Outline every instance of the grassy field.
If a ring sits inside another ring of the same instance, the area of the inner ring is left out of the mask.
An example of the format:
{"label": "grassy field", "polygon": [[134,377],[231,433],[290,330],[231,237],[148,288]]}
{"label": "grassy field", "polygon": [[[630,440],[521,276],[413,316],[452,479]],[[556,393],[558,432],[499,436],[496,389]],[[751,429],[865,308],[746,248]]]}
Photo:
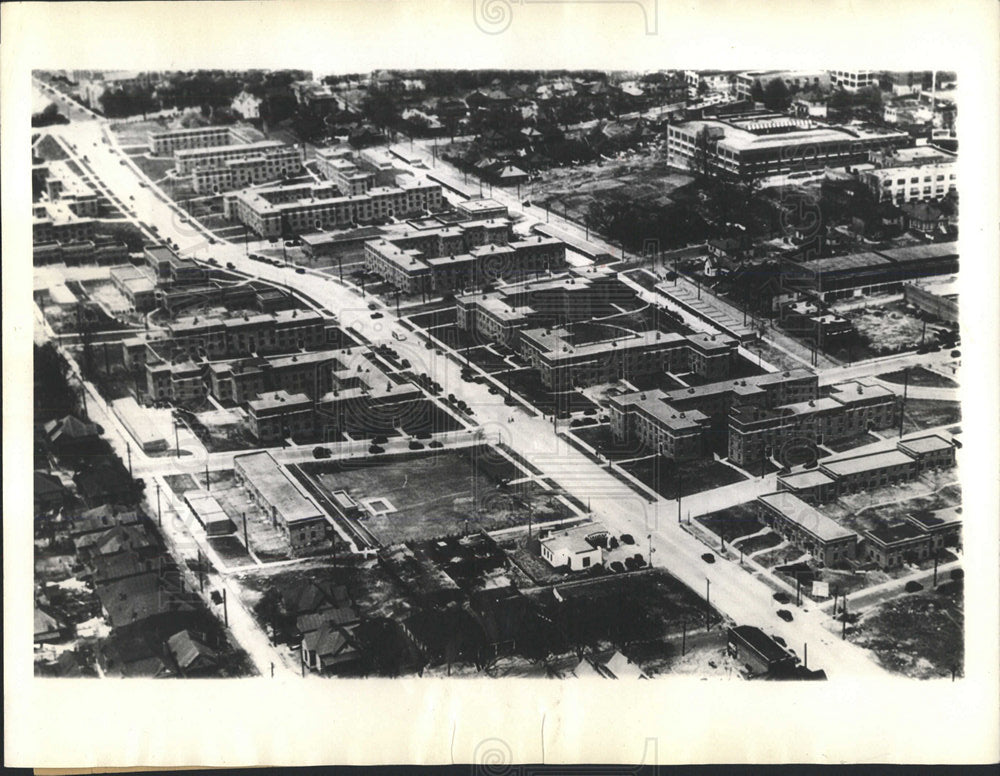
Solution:
{"label": "grassy field", "polygon": [[530,513],[537,522],[569,516],[569,510],[555,498],[533,483],[525,483],[510,491],[497,487],[501,478],[515,478],[521,475],[520,470],[493,449],[471,448],[460,450],[450,450],[415,456],[398,456],[348,469],[336,464],[309,467],[313,478],[329,493],[343,488],[359,503],[369,499],[380,498],[388,500],[396,511],[364,517],[364,525],[384,544],[423,540],[472,532],[526,524]]}
{"label": "grassy field", "polygon": [[962,418],[960,402],[947,401],[928,399],[908,399],[906,403],[903,428],[904,434],[940,426],[946,426],[960,422]]}
{"label": "grassy field", "polygon": [[744,476],[725,464],[709,459],[691,461],[679,465],[667,458],[652,456],[647,458],[621,465],[623,469],[631,474],[665,498],[672,499],[677,498],[678,484],[682,496],[687,496],[744,480]]}
{"label": "grassy field", "polygon": [[908,595],[883,604],[866,614],[849,632],[849,637],[853,642],[874,652],[883,666],[892,672],[919,679],[951,677],[953,669],[958,677],[963,675],[964,650],[964,612],[963,585],[961,581],[951,581],[941,585],[935,590]]}
{"label": "grassy field", "polygon": [[[908,380],[908,384],[914,386],[948,388],[959,388],[958,383],[950,379],[922,367],[915,367],[905,371],[901,370],[877,375],[878,379],[901,385]],[[908,378],[906,373],[908,370]]]}
{"label": "grassy field", "polygon": [[611,460],[624,460],[634,458],[643,455],[643,451],[638,441],[628,442],[618,442],[613,435],[609,424],[604,425],[572,429],[572,434],[596,449],[603,455]]}
{"label": "grassy field", "polygon": [[166,175],[167,171],[174,168],[176,162],[171,158],[156,158],[146,155],[142,156],[135,156],[131,159],[149,179],[155,182],[159,182]]}
{"label": "grassy field", "polygon": [[[757,511],[753,502],[741,504],[694,518],[700,523],[718,536],[724,537],[731,542],[738,538],[756,533],[766,527],[757,519]],[[744,552],[751,551],[744,547]]]}

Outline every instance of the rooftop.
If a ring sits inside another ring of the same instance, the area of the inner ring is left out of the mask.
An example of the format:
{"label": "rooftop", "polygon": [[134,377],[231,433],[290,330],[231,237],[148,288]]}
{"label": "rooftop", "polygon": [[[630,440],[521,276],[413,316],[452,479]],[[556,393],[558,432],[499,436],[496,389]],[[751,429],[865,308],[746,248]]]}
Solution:
{"label": "rooftop", "polygon": [[908,517],[908,519],[926,529],[939,528],[948,525],[952,525],[960,523],[962,519],[962,507],[959,505],[932,511],[927,510],[923,510],[911,513]]}
{"label": "rooftop", "polygon": [[817,469],[813,469],[785,475],[778,475],[778,481],[794,489],[806,489],[834,483],[834,479]]}
{"label": "rooftop", "polygon": [[865,532],[865,536],[870,538],[883,545],[889,545],[924,537],[926,533],[917,526],[909,522],[899,522],[887,525],[881,525]]}
{"label": "rooftop", "polygon": [[282,466],[266,451],[234,456],[234,465],[238,464],[252,484],[263,496],[266,501],[275,507],[287,523],[319,519],[323,517],[321,511],[303,495]]}
{"label": "rooftop", "polygon": [[279,409],[291,411],[297,411],[311,406],[311,400],[304,394],[290,394],[286,391],[280,390],[262,395],[257,399],[248,402],[251,413],[258,416],[264,413]]}
{"label": "rooftop", "polygon": [[821,467],[826,471],[836,476],[846,476],[889,467],[912,464],[913,458],[899,450],[888,450],[854,457],[822,462]]}
{"label": "rooftop", "polygon": [[949,441],[939,435],[933,434],[925,436],[902,440],[897,444],[901,449],[919,454],[924,454],[941,450],[946,450],[954,446]]}
{"label": "rooftop", "polygon": [[588,553],[594,551],[594,545],[587,541],[588,537],[599,536],[607,533],[606,529],[598,523],[589,522],[559,531],[555,534],[543,540],[541,544],[556,552],[566,552],[570,554],[579,554]]}
{"label": "rooftop", "polygon": [[784,491],[760,496],[757,499],[822,541],[829,541],[847,538],[856,535],[851,531],[845,528],[793,494]]}

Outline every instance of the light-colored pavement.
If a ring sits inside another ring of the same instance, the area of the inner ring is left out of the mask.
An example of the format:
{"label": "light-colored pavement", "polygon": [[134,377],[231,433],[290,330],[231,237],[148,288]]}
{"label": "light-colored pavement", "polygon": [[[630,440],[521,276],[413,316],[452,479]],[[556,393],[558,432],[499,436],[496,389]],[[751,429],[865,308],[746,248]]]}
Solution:
{"label": "light-colored pavement", "polygon": [[[385,308],[381,319],[373,320],[365,299],[333,280],[249,261],[242,245],[222,244],[209,246],[205,235],[193,224],[181,221],[175,209],[139,184],[140,178],[130,164],[120,164],[121,156],[112,145],[103,143],[100,122],[72,124],[62,130],[73,137],[77,148],[86,148],[93,173],[123,198],[135,197],[137,210],[148,223],[157,225],[160,236],[173,238],[184,251],[215,257],[222,265],[231,260],[238,269],[283,285],[317,301],[325,309],[335,311],[342,327],[357,329],[374,342],[388,342],[420,372],[430,373],[443,387],[444,394],[453,393],[474,408],[476,418],[488,439],[498,438],[565,489],[585,501],[590,499],[595,516],[615,532],[651,536],[655,565],[665,567],[694,590],[704,590],[709,580],[711,603],[737,622],[757,624],[783,637],[791,645],[809,644],[812,664],[825,669],[832,676],[857,676],[883,673],[865,650],[834,638],[822,623],[828,617],[818,608],[796,610],[791,624],[779,620],[769,587],[745,573],[735,563],[721,562],[710,566],[700,559],[705,547],[676,523],[676,502],[663,499],[651,504],[554,434],[548,421],[503,404],[502,397],[489,394],[487,386],[461,380],[459,363],[443,352],[425,349],[421,340],[399,324],[390,308]],[[682,507],[696,514],[715,508],[719,497],[712,491],[685,499]],[[749,499],[761,483],[752,480],[744,484]],[[733,497],[745,495],[738,490],[719,490]],[[178,458],[177,467],[188,465]]]}

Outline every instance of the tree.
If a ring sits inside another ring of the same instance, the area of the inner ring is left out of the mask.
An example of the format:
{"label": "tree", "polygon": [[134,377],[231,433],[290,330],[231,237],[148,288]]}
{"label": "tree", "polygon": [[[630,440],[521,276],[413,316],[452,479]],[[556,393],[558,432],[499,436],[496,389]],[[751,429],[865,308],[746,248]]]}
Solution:
{"label": "tree", "polygon": [[700,177],[707,178],[712,176],[714,171],[711,164],[712,144],[710,130],[706,124],[697,134],[695,138],[692,160],[692,169]]}
{"label": "tree", "polygon": [[39,113],[33,114],[31,118],[31,127],[40,127],[49,126],[55,124],[64,124],[69,123],[69,119],[60,113],[56,103],[50,103]]}
{"label": "tree", "polygon": [[774,78],[767,83],[763,93],[763,100],[765,107],[771,110],[783,110],[787,108],[790,103],[790,96],[788,88],[783,79],[779,78]]}

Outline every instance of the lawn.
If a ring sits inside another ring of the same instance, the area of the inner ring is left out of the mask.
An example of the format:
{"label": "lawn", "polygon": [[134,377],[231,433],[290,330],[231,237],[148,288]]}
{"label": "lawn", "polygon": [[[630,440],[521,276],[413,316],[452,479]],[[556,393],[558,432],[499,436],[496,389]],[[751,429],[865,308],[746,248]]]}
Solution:
{"label": "lawn", "polygon": [[155,182],[159,182],[163,178],[167,171],[173,169],[175,165],[174,158],[151,157],[145,154],[144,156],[132,156],[132,160],[149,179]]}
{"label": "lawn", "polygon": [[459,450],[445,450],[359,462],[356,468],[347,468],[339,463],[309,464],[302,466],[327,493],[344,489],[359,503],[376,498],[388,499],[395,511],[363,517],[364,525],[384,544],[422,540],[526,524],[530,514],[537,523],[569,516],[569,510],[556,498],[533,483],[523,483],[512,491],[499,487],[501,481],[522,476],[522,471],[492,447],[470,447]]}
{"label": "lawn", "polygon": [[761,551],[768,550],[775,547],[780,544],[783,540],[781,536],[773,531],[769,531],[756,536],[752,536],[738,541],[732,546],[746,555]]}
{"label": "lawn", "polygon": [[958,383],[951,379],[938,374],[920,366],[905,370],[901,370],[877,375],[878,379],[901,385],[908,381],[908,384],[913,386],[943,388],[959,388]]}
{"label": "lawn", "polygon": [[[762,530],[765,526],[757,519],[757,512],[754,502],[748,502],[697,517],[696,520],[718,536],[724,537],[731,542],[738,538],[750,535]],[[744,547],[745,552],[751,551]]]}
{"label": "lawn", "polygon": [[614,437],[609,424],[572,429],[570,433],[597,450],[601,454],[611,460],[623,460],[637,457],[642,455],[643,451],[638,441],[628,442],[618,442]]}
{"label": "lawn", "polygon": [[862,434],[835,442],[825,442],[823,446],[837,453],[842,452],[879,441],[879,439],[873,435],[866,432]]}
{"label": "lawn", "polygon": [[951,581],[940,585],[936,590],[907,595],[885,603],[865,614],[857,624],[848,631],[850,640],[874,652],[883,666],[892,672],[919,679],[950,677],[953,670],[959,677],[963,675],[964,651],[964,609],[963,586],[962,581]]}
{"label": "lawn", "polygon": [[409,320],[415,325],[421,328],[427,328],[447,324],[454,324],[456,320],[456,310],[454,306],[450,306],[445,308],[415,315],[409,316]]}
{"label": "lawn", "polygon": [[904,433],[908,433],[934,427],[947,426],[960,422],[962,418],[961,406],[960,402],[926,399],[907,399],[905,407],[905,414],[903,427]]}
{"label": "lawn", "polygon": [[669,391],[686,386],[684,384],[667,373],[652,374],[635,376],[629,376],[629,382],[639,390],[648,390],[659,389],[665,391]]}
{"label": "lawn", "polygon": [[732,468],[712,459],[701,459],[680,464],[663,457],[652,456],[621,465],[623,469],[667,499],[677,498],[678,482],[680,482],[680,495],[684,497],[744,480],[744,476]]}

